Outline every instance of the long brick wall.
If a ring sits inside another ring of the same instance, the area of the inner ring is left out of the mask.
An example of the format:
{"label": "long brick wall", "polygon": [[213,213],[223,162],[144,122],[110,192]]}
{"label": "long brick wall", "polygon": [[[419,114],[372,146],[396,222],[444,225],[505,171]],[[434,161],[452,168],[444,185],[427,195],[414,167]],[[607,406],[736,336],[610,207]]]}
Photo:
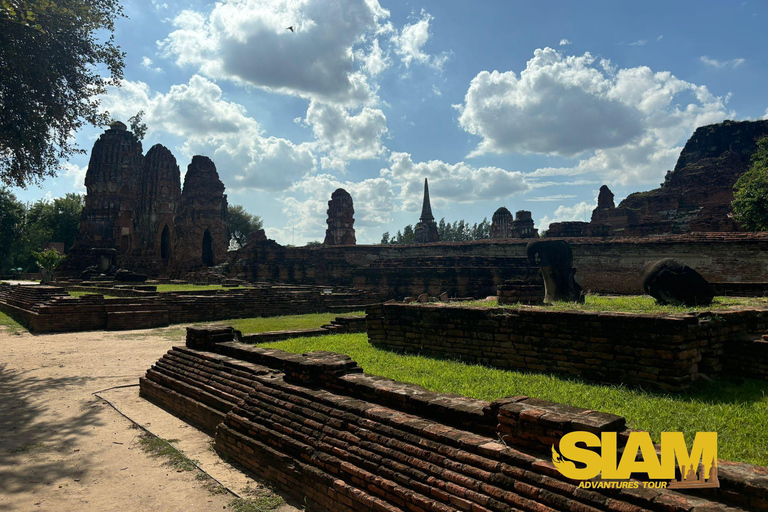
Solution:
{"label": "long brick wall", "polygon": [[621,446],[629,434],[624,418],[526,397],[512,397],[489,402],[432,392],[419,387],[365,374],[348,356],[324,352],[296,355],[235,342],[236,333],[230,329],[188,329],[187,347],[172,348],[140,381],[142,395],[208,432],[215,430],[215,450],[252,473],[275,484],[312,510],[342,512],[353,511],[410,512],[471,510],[477,512],[523,510],[532,511],[637,512],[649,510],[670,512],[768,510],[768,469],[722,461],[718,462],[720,489],[682,492],[654,489],[579,489],[576,482],[564,478],[551,463],[551,445],[569,430],[617,431]]}
{"label": "long brick wall", "polygon": [[77,298],[68,296],[63,288],[57,287],[0,285],[0,310],[9,314],[30,330],[36,332],[65,332],[95,330],[122,330],[161,327],[170,324],[265,316],[272,316],[333,311],[343,312],[353,309],[362,309],[365,305],[376,301],[380,296],[360,290],[344,291],[335,290],[330,294],[324,293],[324,288],[309,286],[292,286],[266,285],[240,290],[219,290],[215,292],[183,292],[163,293],[148,297],[104,299],[102,295],[88,295]]}
{"label": "long brick wall", "polygon": [[712,376],[728,371],[743,376],[768,378],[766,367],[768,344],[756,339],[768,327],[768,310],[726,311],[696,315],[647,315],[577,311],[555,311],[532,308],[523,309],[467,307],[446,305],[380,304],[367,308],[369,342],[375,346],[399,352],[448,357],[501,368],[574,375],[601,382],[615,382],[680,392],[703,375]]}
{"label": "long brick wall", "polygon": [[[293,283],[345,286],[378,291],[388,298],[397,299],[426,292],[435,297],[445,290],[453,297],[496,295],[496,288],[507,280],[524,281],[537,280],[526,259],[525,248],[530,239],[505,239],[455,243],[447,242],[406,246],[328,246],[289,248],[270,242],[255,243],[231,255],[231,276],[254,281],[263,280]],[[768,233],[693,233],[685,235],[656,235],[641,237],[565,238],[572,247],[577,281],[587,290],[600,293],[641,293],[639,274],[642,265],[649,260],[669,257],[677,259],[695,269],[711,282],[720,284],[718,289],[722,294],[747,289],[751,294],[767,292],[768,288],[762,284],[758,290],[740,283],[765,283],[768,272]]]}

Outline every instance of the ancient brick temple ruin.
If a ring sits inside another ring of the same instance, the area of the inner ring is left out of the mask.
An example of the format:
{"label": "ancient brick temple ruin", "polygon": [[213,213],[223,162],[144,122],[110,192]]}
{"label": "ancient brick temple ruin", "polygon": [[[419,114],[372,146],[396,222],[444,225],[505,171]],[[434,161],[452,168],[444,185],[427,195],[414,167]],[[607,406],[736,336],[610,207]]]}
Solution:
{"label": "ancient brick temple ruin", "polygon": [[439,236],[436,223],[432,213],[429,195],[428,181],[425,177],[423,205],[419,222],[416,225],[414,229],[416,241],[418,243],[431,243],[439,241]]}
{"label": "ancient brick temple ruin", "polygon": [[640,236],[654,234],[678,234],[694,232],[724,232],[743,231],[732,218],[730,205],[733,200],[733,187],[738,178],[749,168],[751,155],[756,151],[756,141],[768,135],[768,120],[738,122],[730,121],[698,128],[684,146],[674,170],[668,172],[660,188],[631,194],[616,207],[613,202],[613,193],[605,186],[601,187],[597,208],[593,212],[590,223],[561,223],[551,225],[548,234],[552,236]]}
{"label": "ancient brick temple ruin", "polygon": [[100,266],[101,271],[108,271],[109,267],[130,269],[158,275],[219,264],[225,260],[229,240],[226,225],[227,199],[214,164],[208,157],[194,156],[188,168],[182,191],[180,184],[180,171],[176,159],[168,149],[157,143],[143,156],[141,142],[120,122],[115,122],[94,144],[85,180],[87,191],[79,234],[67,260],[66,271],[76,273],[89,266]]}
{"label": "ancient brick temple ruin", "polygon": [[327,217],[327,227],[324,245],[356,245],[356,240],[354,226],[354,210],[352,196],[345,190],[340,188],[333,192],[331,199],[328,203]]}
{"label": "ancient brick temple ruin", "polygon": [[505,207],[501,207],[493,214],[490,234],[492,239],[521,238],[534,238],[538,236],[538,231],[534,226],[530,211],[523,210],[516,212],[514,220],[510,211]]}

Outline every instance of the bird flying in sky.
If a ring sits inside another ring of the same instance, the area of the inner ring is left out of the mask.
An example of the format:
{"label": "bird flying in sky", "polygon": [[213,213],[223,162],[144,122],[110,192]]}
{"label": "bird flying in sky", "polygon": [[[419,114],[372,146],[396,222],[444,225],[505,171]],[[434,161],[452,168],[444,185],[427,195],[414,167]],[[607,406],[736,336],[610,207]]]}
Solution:
{"label": "bird flying in sky", "polygon": [[292,26],[290,26],[286,28],[286,30],[290,30],[291,32],[295,32],[294,27]]}

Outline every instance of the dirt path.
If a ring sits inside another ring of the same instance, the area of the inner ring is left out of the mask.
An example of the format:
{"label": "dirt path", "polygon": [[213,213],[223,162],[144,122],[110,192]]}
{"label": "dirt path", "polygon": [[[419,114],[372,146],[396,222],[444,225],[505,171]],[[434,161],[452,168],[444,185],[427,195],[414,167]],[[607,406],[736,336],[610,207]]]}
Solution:
{"label": "dirt path", "polygon": [[[14,334],[0,326],[0,502],[0,511],[139,511],[154,510],[187,512],[229,509],[233,496],[228,494],[214,494],[190,471],[177,472],[165,466],[162,460],[150,458],[137,444],[141,431],[92,392],[121,385],[138,383],[138,378],[178,340],[162,335],[162,331],[95,332],[48,335]],[[257,488],[257,484],[221,461],[209,448],[210,438],[172,416],[138,398],[138,387],[106,392],[102,394],[135,421],[165,439],[179,439],[175,445],[228,487],[239,493],[246,487]],[[299,510],[282,506],[280,510]]]}

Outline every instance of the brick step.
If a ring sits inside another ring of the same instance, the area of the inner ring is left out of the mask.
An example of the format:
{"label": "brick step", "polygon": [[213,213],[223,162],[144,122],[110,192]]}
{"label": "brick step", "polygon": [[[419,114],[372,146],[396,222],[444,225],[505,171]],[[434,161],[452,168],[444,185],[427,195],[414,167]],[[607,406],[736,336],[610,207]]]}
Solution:
{"label": "brick step", "polygon": [[[444,444],[428,440],[378,422],[363,410],[355,410],[353,401],[345,401],[352,406],[341,415],[337,409],[327,407],[324,415],[317,402],[257,385],[253,392],[229,414],[225,425],[249,437],[254,436],[270,446],[279,446],[282,453],[308,462],[322,461],[321,468],[354,486],[360,480],[367,482],[365,490],[379,494],[390,501],[392,492],[401,497],[414,496],[438,504],[433,510],[444,510],[440,506],[479,510],[508,510],[510,506],[524,510],[552,510],[567,502],[585,511],[609,510],[600,506],[606,498],[586,493],[577,500],[568,498],[577,488],[553,477],[529,471],[536,464],[544,464],[544,460],[513,451],[506,456],[524,467],[499,462],[461,449],[447,450]],[[502,447],[492,439],[446,428],[446,436],[470,448],[491,445]],[[424,428],[424,420],[376,408],[381,416],[399,416]],[[531,481],[527,486],[518,484],[507,474],[514,475],[518,481]],[[547,494],[539,491],[544,485],[551,490]],[[503,488],[487,482],[504,483]],[[488,453],[502,452],[499,448]]]}

